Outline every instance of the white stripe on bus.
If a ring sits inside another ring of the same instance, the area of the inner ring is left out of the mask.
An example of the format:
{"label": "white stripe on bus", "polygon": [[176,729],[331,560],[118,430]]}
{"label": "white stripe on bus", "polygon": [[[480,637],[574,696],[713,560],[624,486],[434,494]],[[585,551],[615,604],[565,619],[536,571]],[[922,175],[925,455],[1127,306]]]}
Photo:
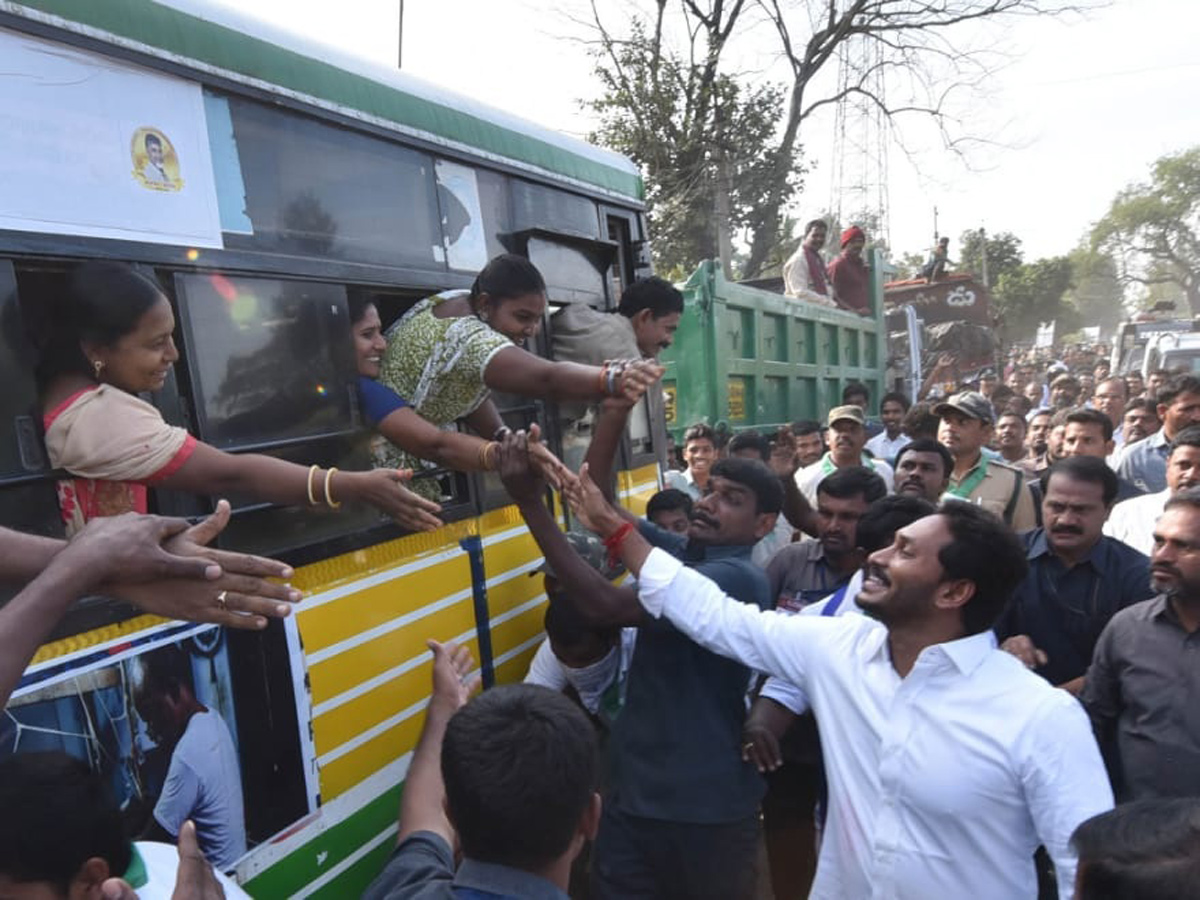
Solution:
{"label": "white stripe on bus", "polygon": [[291,896],[288,900],[304,900],[337,878],[364,857],[390,838],[394,838],[398,831],[398,822],[394,822],[389,826],[303,888]]}

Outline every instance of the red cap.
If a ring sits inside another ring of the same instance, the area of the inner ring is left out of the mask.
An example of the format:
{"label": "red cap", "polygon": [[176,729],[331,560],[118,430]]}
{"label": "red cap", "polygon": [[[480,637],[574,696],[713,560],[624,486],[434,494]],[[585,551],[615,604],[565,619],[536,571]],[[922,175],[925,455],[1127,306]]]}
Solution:
{"label": "red cap", "polygon": [[857,238],[862,238],[865,242],[865,234],[859,226],[852,226],[842,232],[840,246],[845,247],[848,243]]}

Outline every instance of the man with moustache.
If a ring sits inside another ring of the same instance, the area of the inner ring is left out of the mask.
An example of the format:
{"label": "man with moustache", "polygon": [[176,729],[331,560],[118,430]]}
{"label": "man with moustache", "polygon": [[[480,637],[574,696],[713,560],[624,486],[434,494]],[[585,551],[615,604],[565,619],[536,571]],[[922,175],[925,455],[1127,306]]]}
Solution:
{"label": "man with moustache", "polygon": [[824,453],[824,430],[820,423],[814,420],[802,420],[793,423],[791,430],[795,441],[796,461],[800,468],[804,468],[818,462]]}
{"label": "man with moustache", "polygon": [[1149,597],[1149,559],[1127,545],[1101,533],[1117,493],[1117,477],[1101,458],[1080,455],[1059,461],[1043,477],[1043,526],[1020,536],[1026,550],[1028,571],[994,629],[1002,647],[1053,684],[1078,694],[1098,638],[1110,619],[1120,609]]}
{"label": "man with moustache", "polygon": [[1167,461],[1167,488],[1161,492],[1139,496],[1116,504],[1104,526],[1104,534],[1127,544],[1147,556],[1153,551],[1153,527],[1161,515],[1169,498],[1180,491],[1200,485],[1200,426],[1192,426],[1182,430],[1171,445]]}
{"label": "man with moustache", "polygon": [[[638,602],[635,587],[614,585],[576,553],[546,505],[546,485],[530,467],[525,433],[519,432],[502,440],[499,471],[503,482],[562,587],[562,596],[591,628],[635,627],[639,630],[627,677],[625,701],[609,735],[607,793],[592,858],[592,898],[683,896],[716,900],[745,896],[753,884],[759,836],[758,810],[765,786],[755,768],[741,759],[740,748],[750,670],[693,644],[670,625],[647,617]],[[728,593],[763,609],[770,605],[767,577],[751,560],[753,546],[773,528],[784,498],[780,479],[758,460],[727,458],[711,466],[705,494],[694,504],[687,535],[672,534],[625,513],[619,527],[621,540],[640,532],[721,584]],[[585,468],[606,485],[627,424],[628,408],[602,405]]]}
{"label": "man with moustache", "polygon": [[1166,460],[1169,445],[1181,430],[1191,425],[1200,424],[1200,377],[1190,374],[1182,374],[1169,379],[1159,389],[1157,395],[1157,413],[1163,424],[1162,429],[1135,445],[1128,446],[1118,466],[1118,474],[1132,482],[1146,493],[1156,493],[1166,488]]}
{"label": "man with moustache", "polygon": [[833,305],[829,295],[825,263],[821,260],[820,252],[826,242],[828,226],[822,219],[815,219],[806,223],[804,241],[784,265],[783,272],[785,295],[827,305]]}
{"label": "man with moustache", "polygon": [[650,616],[667,621],[700,645],[796,685],[807,695],[822,731],[822,753],[829,784],[829,810],[811,899],[859,898],[1033,897],[1036,892],[1034,849],[1042,843],[1054,863],[1061,897],[1070,896],[1076,868],[1068,838],[1081,822],[1111,807],[1112,800],[1098,750],[1080,704],[996,649],[991,627],[1026,568],[1022,544],[995,516],[969,503],[944,503],[938,512],[897,530],[892,546],[871,555],[857,604],[883,627],[860,616],[787,616],[755,610],[724,595],[721,588],[635,535],[613,538],[622,520],[588,477],[581,477],[572,502],[578,514],[619,548],[621,559],[639,578],[639,600]]}
{"label": "man with moustache", "polygon": [[1155,597],[1117,612],[1099,638],[1082,697],[1107,757],[1117,795],[1123,801],[1200,795],[1200,718],[1196,714],[1196,699],[1200,694],[1200,668],[1195,651],[1200,644],[1200,488],[1190,488],[1173,495],[1155,526],[1151,576]]}
{"label": "man with moustache", "polygon": [[[1079,408],[1068,412],[1065,417],[1062,450],[1063,458],[1078,456],[1091,456],[1107,461],[1113,451],[1112,430],[1111,420],[1097,409]],[[1127,480],[1118,477],[1117,503],[1141,496],[1144,492]],[[1036,491],[1035,497],[1041,497]]]}
{"label": "man with moustache", "polygon": [[841,254],[828,264],[827,273],[833,299],[839,307],[866,316],[872,315],[869,296],[870,271],[862,258],[867,236],[859,226],[851,226],[841,233]]}
{"label": "man with moustache", "polygon": [[1126,406],[1123,418],[1122,430],[1124,438],[1123,450],[1157,432],[1161,426],[1161,422],[1158,416],[1155,404],[1143,398],[1132,399]]}
{"label": "man with moustache", "polygon": [[835,406],[829,413],[827,421],[828,426],[827,439],[829,450],[820,460],[798,471],[795,476],[796,485],[811,505],[816,506],[818,484],[837,469],[858,466],[872,470],[882,478],[889,492],[893,485],[893,471],[887,463],[863,453],[867,439],[865,415],[861,407],[852,405]]}
{"label": "man with moustache", "polygon": [[1002,461],[1025,472],[1028,477],[1034,477],[1034,470],[1029,458],[1025,443],[1028,427],[1024,418],[1016,410],[1006,409],[999,414],[996,427],[996,448],[999,452]]}
{"label": "man with moustache", "polygon": [[943,445],[930,438],[923,438],[913,441],[899,452],[896,462],[895,483],[896,493],[924,499],[936,505],[946,491],[954,465],[954,459]]}
{"label": "man with moustache", "polygon": [[944,499],[956,499],[980,506],[999,516],[1015,531],[1023,531],[1036,526],[1036,515],[1032,497],[1021,472],[1002,463],[987,459],[982,450],[992,436],[993,414],[990,403],[977,392],[963,391],[934,407],[934,413],[940,417],[939,440],[954,458],[955,464]]}

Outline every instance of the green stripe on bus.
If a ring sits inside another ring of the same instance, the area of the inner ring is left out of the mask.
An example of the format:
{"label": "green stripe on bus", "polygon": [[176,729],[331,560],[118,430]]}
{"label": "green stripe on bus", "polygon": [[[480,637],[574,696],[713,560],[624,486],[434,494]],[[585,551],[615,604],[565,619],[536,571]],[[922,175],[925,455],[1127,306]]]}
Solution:
{"label": "green stripe on bus", "polygon": [[382,870],[388,857],[395,848],[393,841],[388,841],[367,854],[330,882],[309,895],[309,900],[343,900],[361,897],[367,887]]}
{"label": "green stripe on bus", "polygon": [[[395,822],[398,816],[401,788],[397,786],[371,801],[348,818],[318,835],[298,849],[290,853],[261,874],[248,881],[244,887],[251,896],[265,898],[288,897],[310,884],[341,861],[365,845]],[[374,850],[346,871],[352,872],[369,859],[377,860],[371,877],[378,873],[381,863]],[[394,846],[393,840],[387,840],[377,849],[385,856]],[[345,873],[330,883],[340,883]]]}
{"label": "green stripe on bus", "polygon": [[184,57],[422,131],[639,200],[645,196],[641,177],[578,155],[537,138],[408,93],[260,39],[147,0],[21,0],[25,6],[80,23]]}

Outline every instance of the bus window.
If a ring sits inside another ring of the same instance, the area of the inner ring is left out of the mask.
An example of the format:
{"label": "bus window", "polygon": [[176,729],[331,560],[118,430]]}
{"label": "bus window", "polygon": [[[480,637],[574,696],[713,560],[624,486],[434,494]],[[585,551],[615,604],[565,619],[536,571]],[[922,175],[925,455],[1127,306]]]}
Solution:
{"label": "bus window", "polygon": [[440,159],[436,161],[437,188],[447,263],[450,269],[475,274],[485,266],[490,258],[505,251],[499,237],[509,230],[509,208],[506,179],[499,174]]}
{"label": "bus window", "polygon": [[514,178],[512,185],[514,230],[542,229],[593,238],[600,238],[599,218],[596,203],[584,197]]}
{"label": "bus window", "polygon": [[0,395],[0,420],[8,425],[0,445],[0,480],[46,470],[47,466],[40,443],[40,412],[37,391],[33,375],[34,354],[25,332],[18,294],[17,278],[13,265],[7,261],[0,261],[0,382],[5,386]]}
{"label": "bus window", "polygon": [[199,438],[221,449],[235,449],[288,440],[341,433],[353,429],[353,358],[344,287],[334,285],[210,274],[178,274],[175,279],[185,341],[185,351],[195,396],[196,425]]}
{"label": "bus window", "polygon": [[[238,203],[225,200],[220,204],[226,247],[332,258],[346,261],[445,269],[432,159],[425,154],[382,140],[246,100],[226,98],[233,130],[210,128],[220,197],[243,190],[245,216],[235,213]],[[234,154],[240,162],[241,184],[237,183],[227,162]],[[253,231],[246,234],[246,215]]]}
{"label": "bus window", "polygon": [[604,275],[592,256],[577,247],[540,237],[530,236],[527,247],[528,257],[542,274],[546,282],[548,294],[556,303],[584,302],[602,309],[607,306]]}

